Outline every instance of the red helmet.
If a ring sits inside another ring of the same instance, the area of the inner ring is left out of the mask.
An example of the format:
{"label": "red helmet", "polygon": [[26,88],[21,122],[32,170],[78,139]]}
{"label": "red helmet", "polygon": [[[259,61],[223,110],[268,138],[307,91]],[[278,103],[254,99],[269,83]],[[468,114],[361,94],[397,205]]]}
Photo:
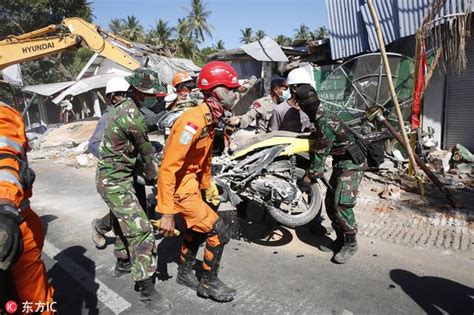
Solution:
{"label": "red helmet", "polygon": [[236,72],[233,67],[226,63],[221,61],[213,61],[208,63],[202,68],[197,80],[197,87],[202,90],[209,90],[217,86],[224,86],[231,89],[238,88],[240,85],[238,81],[238,77]]}

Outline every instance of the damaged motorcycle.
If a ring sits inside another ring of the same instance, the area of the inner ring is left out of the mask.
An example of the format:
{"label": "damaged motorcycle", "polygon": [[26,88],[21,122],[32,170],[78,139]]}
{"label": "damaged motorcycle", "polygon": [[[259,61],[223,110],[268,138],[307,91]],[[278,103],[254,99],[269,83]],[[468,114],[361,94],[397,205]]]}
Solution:
{"label": "damaged motorcycle", "polygon": [[[234,137],[231,145],[223,149],[223,128],[217,128],[212,163],[212,172],[214,180],[221,191],[221,202],[229,202],[236,207],[251,201],[255,202],[265,209],[278,223],[290,227],[302,226],[313,220],[320,211],[322,204],[322,199],[318,183],[310,181],[306,176],[306,171],[309,167],[309,157],[310,147],[313,140],[309,139],[309,134],[305,134],[280,131],[259,135],[252,135],[239,140]],[[166,113],[158,123],[159,129],[167,136],[175,120],[182,114],[182,110]]]}

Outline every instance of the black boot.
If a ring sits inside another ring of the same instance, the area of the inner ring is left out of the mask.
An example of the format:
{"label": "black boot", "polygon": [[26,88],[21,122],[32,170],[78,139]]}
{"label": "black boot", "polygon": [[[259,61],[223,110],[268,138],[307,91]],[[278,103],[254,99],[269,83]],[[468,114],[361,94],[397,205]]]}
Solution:
{"label": "black boot", "polygon": [[343,232],[338,229],[337,227],[333,226],[331,227],[333,227],[336,234],[336,239],[330,243],[328,244],[324,244],[320,245],[320,250],[324,252],[331,252],[331,251],[336,253],[340,251],[341,247],[343,246],[344,240]]}
{"label": "black boot", "polygon": [[[198,295],[205,298],[209,297],[219,302],[227,302],[233,300],[236,295],[237,290],[227,287],[217,276],[217,275],[224,246],[222,243],[216,246],[211,246],[208,240],[206,244],[203,265],[204,272],[203,272],[197,291]],[[207,258],[206,251],[208,251],[213,255],[208,255],[213,258],[209,261]]]}
{"label": "black boot", "polygon": [[139,296],[138,298],[140,303],[144,305],[152,312],[158,314],[171,310],[172,306],[171,302],[165,298],[161,296],[155,288],[152,279],[148,277],[148,279],[141,281],[137,281],[136,286],[139,292]]}
{"label": "black boot", "polygon": [[199,283],[197,278],[192,269],[194,264],[195,259],[195,255],[193,255],[188,252],[184,257],[184,261],[180,261],[178,268],[178,272],[176,280],[178,284],[186,286],[194,290],[197,290]]}
{"label": "black boot", "polygon": [[341,248],[334,257],[333,259],[335,262],[340,264],[347,263],[356,252],[358,247],[357,246],[356,234],[344,234],[343,237],[344,237],[343,244]]}
{"label": "black boot", "polygon": [[227,286],[218,278],[216,273],[207,271],[204,271],[201,280],[197,289],[198,295],[205,298],[209,297],[219,302],[226,302],[231,301],[235,298],[237,291]]}
{"label": "black boot", "polygon": [[126,274],[131,273],[131,269],[132,265],[128,259],[117,259],[117,260],[114,271],[114,276],[116,277],[120,277]]}
{"label": "black boot", "polygon": [[199,281],[193,271],[193,266],[195,262],[196,255],[199,249],[200,243],[201,245],[206,236],[205,234],[196,232],[191,230],[187,230],[184,236],[184,242],[181,248],[180,259],[176,281],[178,284],[186,286],[196,291],[199,284]]}

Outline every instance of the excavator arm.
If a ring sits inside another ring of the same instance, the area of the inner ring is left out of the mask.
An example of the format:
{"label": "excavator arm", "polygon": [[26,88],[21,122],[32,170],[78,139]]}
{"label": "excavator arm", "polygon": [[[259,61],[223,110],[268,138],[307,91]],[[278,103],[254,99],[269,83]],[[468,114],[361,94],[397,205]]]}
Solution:
{"label": "excavator arm", "polygon": [[52,25],[24,34],[17,36],[9,36],[5,39],[0,41],[0,70],[10,65],[37,59],[50,54],[55,54],[79,45],[81,45],[102,56],[109,59],[130,70],[134,70],[140,66],[140,63],[117,46],[106,40],[107,36],[132,48],[133,44],[117,36],[103,31],[98,27],[79,18],[75,17],[64,19],[60,25]]}

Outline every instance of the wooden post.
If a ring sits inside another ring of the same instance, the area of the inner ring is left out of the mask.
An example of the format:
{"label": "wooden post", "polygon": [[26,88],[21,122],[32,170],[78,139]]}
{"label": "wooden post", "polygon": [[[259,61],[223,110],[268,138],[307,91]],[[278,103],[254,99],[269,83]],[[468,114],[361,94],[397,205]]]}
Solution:
{"label": "wooden post", "polygon": [[380,50],[385,67],[387,76],[387,80],[389,87],[393,104],[396,112],[404,143],[408,153],[410,162],[413,166],[415,177],[420,185],[422,185],[421,182],[420,177],[417,176],[417,172],[416,163],[413,151],[410,145],[410,142],[406,133],[405,126],[400,108],[393,81],[390,65],[388,59],[382,34],[379,21],[372,0],[367,0],[367,1],[371,14],[375,27],[379,44]]}

